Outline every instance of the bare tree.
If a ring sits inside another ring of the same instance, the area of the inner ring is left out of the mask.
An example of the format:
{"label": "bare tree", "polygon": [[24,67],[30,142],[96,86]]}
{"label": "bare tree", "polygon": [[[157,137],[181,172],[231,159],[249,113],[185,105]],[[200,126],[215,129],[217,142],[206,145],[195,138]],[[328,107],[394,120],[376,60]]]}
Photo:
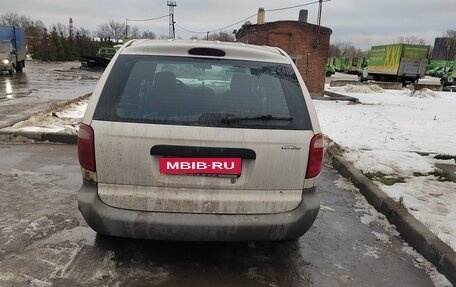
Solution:
{"label": "bare tree", "polygon": [[221,31],[217,33],[213,33],[208,36],[208,40],[212,40],[214,41],[219,40],[217,41],[234,42],[235,40],[235,39],[234,35],[229,33],[230,32],[223,31]]}
{"label": "bare tree", "polygon": [[37,20],[35,21],[31,21],[30,25],[29,26],[25,28],[25,32],[26,36],[36,38],[41,37],[47,33],[47,29],[46,28],[41,20]]}
{"label": "bare tree", "polygon": [[350,41],[344,42],[339,41],[334,44],[330,44],[329,52],[329,56],[332,57],[362,57],[367,56],[368,52],[355,47]]}
{"label": "bare tree", "polygon": [[55,23],[51,28],[51,30],[54,30],[55,27],[55,30],[59,36],[68,37],[69,33],[68,26],[65,25],[61,23]]}
{"label": "bare tree", "polygon": [[450,60],[456,60],[456,29],[448,29],[445,36],[447,39],[445,43],[445,59]]}
{"label": "bare tree", "polygon": [[22,26],[20,27],[26,28],[34,24],[33,23],[33,22],[30,17],[29,17],[22,15],[17,14],[19,13],[13,12],[9,12],[0,16],[0,23],[1,25],[5,25]]}
{"label": "bare tree", "polygon": [[141,34],[138,26],[127,26],[127,28],[128,34],[126,38],[135,39],[141,38]]}
{"label": "bare tree", "polygon": [[341,56],[341,52],[340,48],[336,45],[334,44],[330,44],[329,49],[329,57],[339,57]]}
{"label": "bare tree", "polygon": [[431,55],[431,59],[436,60],[456,60],[456,29],[450,29],[443,33],[441,37],[435,38],[434,46]]}
{"label": "bare tree", "polygon": [[426,45],[426,41],[424,39],[420,38],[417,37],[412,35],[413,36],[400,36],[398,40],[398,43],[403,44],[413,44],[422,45]]}
{"label": "bare tree", "polygon": [[106,39],[110,39],[116,42],[123,39],[123,38],[125,34],[125,23],[117,22],[116,22],[112,20],[107,23],[99,25],[98,30],[97,28],[96,34],[99,38]]}
{"label": "bare tree", "polygon": [[156,39],[156,37],[155,33],[154,33],[150,31],[144,31],[142,34],[142,38],[147,39]]}
{"label": "bare tree", "polygon": [[78,35],[80,37],[90,38],[91,34],[91,32],[89,30],[82,27],[76,29],[76,35]]}

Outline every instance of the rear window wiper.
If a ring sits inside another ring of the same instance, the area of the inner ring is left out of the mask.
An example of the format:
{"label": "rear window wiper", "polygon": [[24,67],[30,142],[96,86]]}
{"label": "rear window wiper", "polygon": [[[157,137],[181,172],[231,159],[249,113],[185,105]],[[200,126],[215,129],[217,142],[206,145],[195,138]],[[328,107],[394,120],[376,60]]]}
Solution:
{"label": "rear window wiper", "polygon": [[267,114],[265,115],[247,116],[236,115],[224,113],[205,113],[198,118],[197,123],[201,124],[212,125],[224,124],[235,123],[242,121],[250,121],[248,120],[255,121],[291,121],[294,119],[291,117],[284,117],[274,116]]}
{"label": "rear window wiper", "polygon": [[247,120],[254,120],[273,121],[292,121],[294,117],[283,117],[268,115],[245,116],[240,116],[228,115],[226,116],[221,118],[220,121],[222,123],[229,123]]}

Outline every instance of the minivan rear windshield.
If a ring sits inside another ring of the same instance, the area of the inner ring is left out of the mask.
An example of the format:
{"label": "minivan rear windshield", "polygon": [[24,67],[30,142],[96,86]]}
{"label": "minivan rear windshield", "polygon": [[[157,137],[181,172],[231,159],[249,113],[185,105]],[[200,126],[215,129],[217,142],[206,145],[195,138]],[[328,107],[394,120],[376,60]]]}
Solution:
{"label": "minivan rear windshield", "polygon": [[116,61],[102,91],[94,116],[94,120],[159,124],[246,128],[287,129],[310,130],[311,125],[305,101],[297,78],[291,65],[276,63],[205,58],[151,56],[139,55],[120,55]]}

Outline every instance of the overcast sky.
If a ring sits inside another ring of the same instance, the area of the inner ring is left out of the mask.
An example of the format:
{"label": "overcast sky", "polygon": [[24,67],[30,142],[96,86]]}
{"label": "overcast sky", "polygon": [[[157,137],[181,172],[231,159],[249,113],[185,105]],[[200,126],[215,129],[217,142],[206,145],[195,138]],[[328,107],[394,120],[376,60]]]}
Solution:
{"label": "overcast sky", "polygon": [[[456,0],[332,0],[323,4],[322,19],[322,25],[332,29],[331,43],[349,41],[359,48],[366,49],[373,45],[397,42],[400,36],[414,36],[424,39],[428,44],[433,45],[435,37],[440,37],[449,29],[456,29]],[[72,16],[75,27],[82,27],[91,31],[95,31],[99,25],[112,20],[124,23],[126,18],[133,19],[143,19],[159,17],[168,14],[168,8],[165,0],[126,0],[122,1],[114,0],[75,0],[71,1],[63,0],[15,0],[13,1],[2,1],[0,14],[8,12],[16,12],[21,15],[29,16],[34,20],[42,20],[47,27],[59,22],[68,25],[68,19]],[[178,25],[188,30],[197,31],[216,30],[230,25],[255,14],[259,7],[267,9],[272,9],[309,3],[314,0],[270,0],[264,1],[252,0],[205,1],[201,0],[178,0],[175,9],[175,20]],[[266,12],[266,21],[289,20],[297,20],[299,9],[309,9],[309,23],[317,23],[318,4],[312,4],[308,6],[273,12]],[[129,25],[136,25],[142,30],[148,30],[153,32],[157,35],[168,35],[168,18],[163,18],[159,20],[146,22],[128,22]],[[188,38],[193,35],[176,26],[176,37]],[[225,29],[229,31],[240,28],[241,24]],[[249,19],[252,23],[256,23],[256,16]]]}

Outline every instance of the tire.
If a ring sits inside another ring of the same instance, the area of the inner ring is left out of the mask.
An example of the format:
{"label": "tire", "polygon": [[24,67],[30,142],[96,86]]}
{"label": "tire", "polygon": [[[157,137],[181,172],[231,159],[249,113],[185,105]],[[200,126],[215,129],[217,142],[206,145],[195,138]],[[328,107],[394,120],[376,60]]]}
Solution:
{"label": "tire", "polygon": [[16,72],[21,73],[23,72],[23,67],[21,62],[17,62],[16,71]]}
{"label": "tire", "polygon": [[9,75],[13,75],[15,72],[15,66],[13,65],[11,65],[11,69],[8,71]]}

